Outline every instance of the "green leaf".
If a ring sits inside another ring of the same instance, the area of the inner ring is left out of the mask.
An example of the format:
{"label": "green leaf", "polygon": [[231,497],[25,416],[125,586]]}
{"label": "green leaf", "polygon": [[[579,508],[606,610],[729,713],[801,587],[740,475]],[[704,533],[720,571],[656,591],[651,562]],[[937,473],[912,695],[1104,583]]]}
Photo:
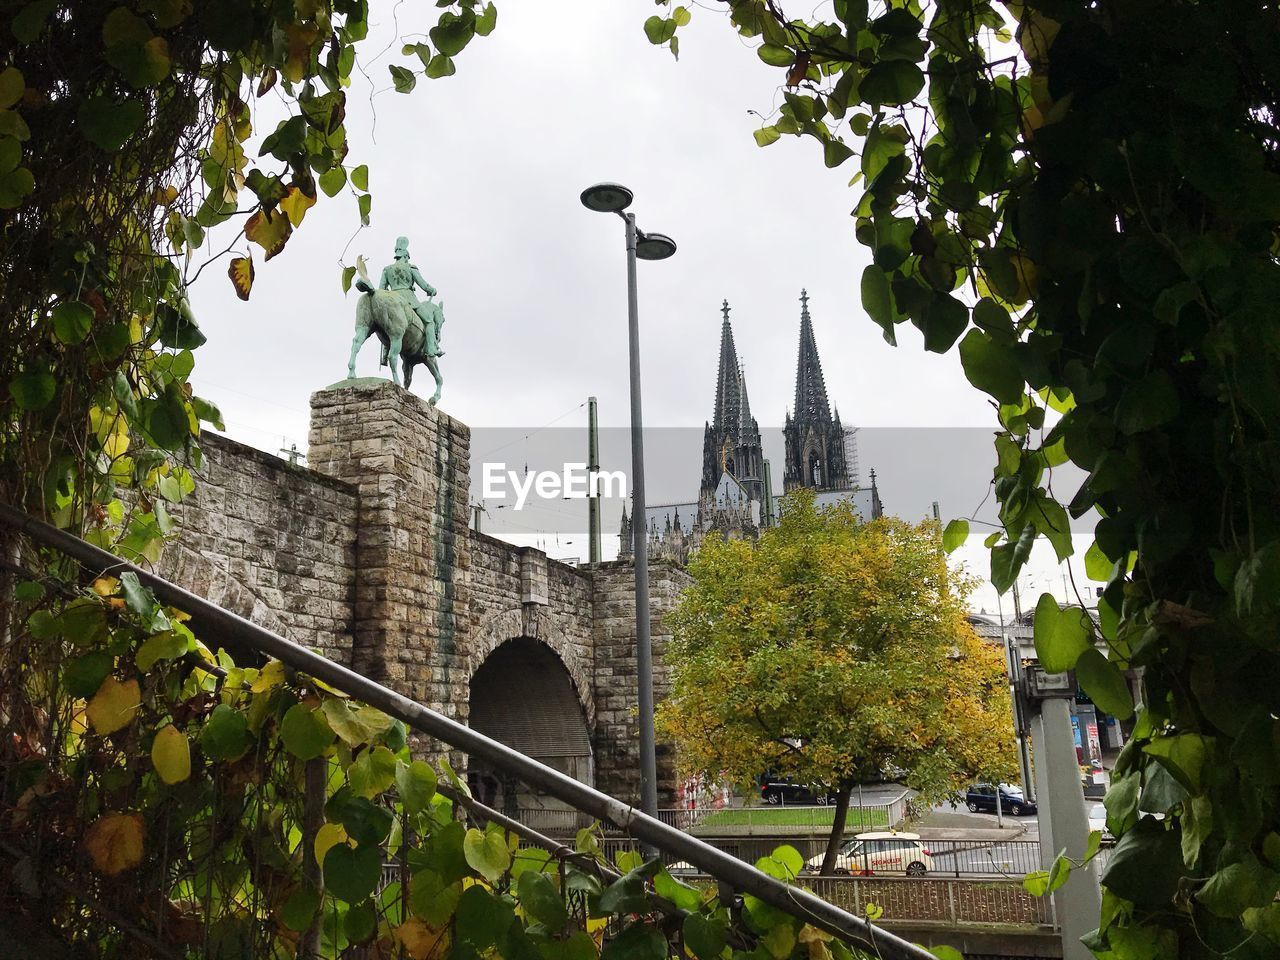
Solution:
{"label": "green leaf", "polygon": [[186,407],[177,391],[168,390],[157,400],[147,402],[145,406],[146,428],[156,446],[164,450],[177,451],[182,450],[190,434],[190,424]]}
{"label": "green leaf", "polygon": [[[191,399],[192,407],[200,421],[209,423],[215,430],[225,430],[225,424],[218,407],[211,402],[199,397],[193,396]],[[167,497],[167,498],[176,501],[182,498]]]}
{"label": "green leaf", "polygon": [[362,224],[367,226],[370,221],[371,204],[372,200],[371,194],[365,193],[358,196],[358,206],[360,217]]}
{"label": "green leaf", "polygon": [[935,292],[918,324],[924,335],[924,346],[927,351],[943,354],[948,351],[968,325],[969,311],[965,305],[949,294]]}
{"label": "green leaf", "polygon": [[1185,869],[1178,836],[1151,817],[1144,817],[1122,836],[1113,851],[1101,881],[1112,893],[1145,907],[1169,907]]}
{"label": "green leaf", "polygon": [[424,761],[416,760],[409,764],[398,762],[395,777],[397,791],[406,811],[411,814],[421,813],[429,808],[437,789],[437,778],[433,769]]}
{"label": "green leaf", "polygon": [[325,700],[320,708],[330,728],[349,746],[355,746],[372,742],[391,725],[392,720],[388,715],[373,707],[367,705],[353,706],[346,701],[336,697]]}
{"label": "green leaf", "polygon": [[482,886],[474,885],[463,891],[458,903],[454,918],[456,936],[461,940],[471,943],[478,951],[484,951],[502,941],[515,918],[510,905],[492,894]]}
{"label": "green leaf", "polygon": [[365,749],[348,769],[348,778],[352,791],[357,794],[372,799],[387,790],[395,781],[397,760],[387,747],[380,745],[371,750]]}
{"label": "green leaf", "polygon": [[25,90],[25,81],[22,72],[15,67],[9,66],[0,71],[0,109],[6,109],[11,107],[21,99]]}
{"label": "green leaf", "polygon": [[1193,733],[1158,737],[1143,747],[1143,751],[1157,760],[1185,787],[1194,794],[1200,790],[1202,769],[1211,741],[1202,735]]}
{"label": "green leaf", "polygon": [[824,162],[826,167],[835,168],[853,155],[853,150],[840,140],[831,139],[824,142]]}
{"label": "green leaf", "polygon": [[754,140],[758,146],[763,147],[770,145],[779,140],[781,135],[776,126],[766,126],[756,129],[753,133]]}
{"label": "green leaf", "polygon": [[685,919],[683,925],[683,941],[699,960],[718,960],[727,945],[728,932],[724,922],[712,917],[707,917],[697,913],[690,913]]}
{"label": "green leaf", "polygon": [[456,71],[456,67],[451,57],[440,52],[432,58],[426,69],[426,75],[431,79],[438,79],[454,75]]}
{"label": "green leaf", "polygon": [[347,266],[342,269],[341,276],[341,285],[344,294],[348,292],[351,286],[354,277],[358,269],[353,266]]}
{"label": "green leaf", "polygon": [[1122,393],[1115,410],[1115,424],[1124,434],[1133,434],[1158,427],[1173,420],[1179,412],[1179,399],[1171,377],[1165,370],[1158,370],[1149,374],[1143,379],[1126,387]]}
{"label": "green leaf", "polygon": [[1034,643],[1040,663],[1048,673],[1059,673],[1071,670],[1084,652],[1091,649],[1087,615],[1078,606],[1061,610],[1056,599],[1050,593],[1043,593],[1036,606],[1033,630]]}
{"label": "green leaf", "polygon": [[11,396],[20,409],[32,411],[40,410],[49,405],[56,393],[56,383],[51,373],[44,368],[28,368],[11,380],[8,387]]}
{"label": "green leaf", "polygon": [[358,903],[372,894],[381,876],[382,859],[380,846],[372,845],[353,848],[343,843],[339,843],[330,848],[325,856],[323,866],[326,891],[349,903]]}
{"label": "green leaf", "polygon": [[142,585],[135,572],[127,571],[120,576],[120,581],[124,598],[129,609],[140,616],[149,621],[157,605],[157,600],[151,589]]}
{"label": "green leaf", "polygon": [[911,102],[923,90],[925,78],[917,63],[906,60],[888,60],[875,63],[863,78],[859,87],[859,94],[866,103],[875,106],[895,106]]}
{"label": "green leaf", "polygon": [[1095,648],[1091,647],[1081,654],[1075,666],[1079,685],[1094,703],[1098,707],[1118,720],[1128,720],[1133,714],[1133,703],[1127,682],[1118,667]]}
{"label": "green leaf", "polygon": [[1095,540],[1087,549],[1084,559],[1086,576],[1092,581],[1105,583],[1110,580],[1115,564],[1104,554]]}
{"label": "green leaf", "polygon": [[694,912],[699,908],[702,902],[702,895],[700,891],[675,879],[663,868],[658,871],[654,878],[654,889],[657,894],[672,903],[679,909],[689,912]]}
{"label": "green leaf", "polygon": [[1231,864],[1213,874],[1194,896],[1212,913],[1221,917],[1238,917],[1245,909],[1264,907],[1271,903],[1280,889],[1280,874],[1260,864],[1254,857],[1250,856],[1244,861]]}
{"label": "green leaf", "polygon": [[134,100],[115,101],[105,96],[90,97],[83,102],[78,112],[79,129],[87,140],[107,152],[117,152],[138,129],[146,118],[146,108],[142,102]]}
{"label": "green leaf", "polygon": [[88,334],[94,314],[92,308],[79,301],[64,301],[56,306],[50,314],[55,336],[64,344],[74,344],[83,341]]}
{"label": "green leaf", "polygon": [[348,835],[363,846],[377,846],[388,838],[394,823],[394,815],[386,807],[376,804],[366,797],[347,793],[341,807],[341,822]]}
{"label": "green leaf", "polygon": [[965,376],[974,387],[992,396],[1001,403],[1010,404],[1017,403],[1023,393],[1024,381],[1018,367],[1013,347],[996,339],[980,330],[975,329],[969,331],[959,343],[959,353]]}
{"label": "green leaf", "polygon": [[1033,896],[1038,897],[1044,896],[1048,892],[1049,876],[1048,871],[1040,870],[1036,870],[1026,874],[1023,879],[1023,886],[1026,891]]}
{"label": "green leaf", "polygon": [[461,14],[446,12],[442,14],[437,25],[428,31],[431,42],[439,52],[449,57],[457,56],[466,46],[474,35],[476,24],[474,14],[468,9]]}
{"label": "green leaf", "polygon": [[505,840],[499,832],[482,832],[473,828],[467,831],[463,844],[463,850],[466,861],[473,869],[491,883],[496,883],[511,865],[511,854]]}
{"label": "green leaf", "polygon": [[524,871],[517,882],[517,894],[521,905],[528,916],[547,927],[552,932],[558,931],[567,923],[568,915],[559,892],[550,878],[546,874],[535,871]]}
{"label": "green leaf", "polygon": [[640,922],[634,922],[614,939],[606,943],[601,953],[601,960],[666,960],[668,955],[667,941],[659,929]]}
{"label": "green leaf", "polygon": [[864,268],[861,279],[861,298],[863,306],[869,317],[883,329],[885,337],[890,343],[895,343],[894,324],[895,319],[892,292],[886,272],[872,263]]}
{"label": "green leaf", "polygon": [[482,37],[488,36],[496,26],[498,13],[494,4],[491,2],[486,4],[481,13],[477,16],[475,24],[475,34]]}
{"label": "green leaf", "polygon": [[757,49],[757,55],[766,64],[777,67],[790,67],[795,61],[795,53],[791,48],[771,43],[766,43]]}
{"label": "green leaf", "polygon": [[966,543],[969,532],[969,520],[962,518],[957,518],[948,522],[943,534],[943,547],[945,552],[949,554]]}
{"label": "green leaf", "polygon": [[678,26],[674,19],[655,16],[648,17],[644,24],[644,32],[651,43],[658,45],[668,42],[674,35]]}
{"label": "green leaf", "polygon": [[175,630],[166,630],[150,636],[140,645],[134,656],[135,664],[141,673],[148,673],[156,663],[162,660],[172,660],[186,655],[191,649],[191,639],[189,635]]}
{"label": "green leaf", "polygon": [[285,927],[296,932],[303,932],[309,928],[319,909],[322,899],[322,893],[314,886],[304,880],[292,893],[282,907],[280,917]]}
{"label": "green leaf", "polygon": [[368,901],[351,907],[344,918],[344,930],[351,943],[362,943],[370,939],[374,934],[377,923],[377,916],[373,903]]}
{"label": "green leaf", "polygon": [[938,960],[965,960],[964,956],[959,950],[947,945],[938,945],[927,948]]}
{"label": "green leaf", "polygon": [[318,181],[321,190],[329,197],[335,196],[345,185],[347,181],[347,175],[345,169],[340,165],[335,165],[319,176]]}
{"label": "green leaf", "polygon": [[215,760],[234,760],[244,755],[250,746],[250,739],[246,716],[227,704],[218,704],[203,727],[200,738],[201,748],[208,757]]}
{"label": "green leaf", "polygon": [[437,872],[430,869],[422,869],[413,874],[410,883],[409,909],[413,915],[418,917],[434,927],[442,927],[452,919],[462,893],[462,888],[459,882],[445,884]]}
{"label": "green leaf", "polygon": [[280,737],[286,749],[300,760],[308,760],[320,757],[334,741],[335,735],[320,710],[310,708],[304,704],[298,702],[286,712],[280,724]]}
{"label": "green leaf", "polygon": [[95,694],[114,665],[114,657],[105,651],[94,651],[68,662],[62,671],[62,684],[71,696],[87,700]]}
{"label": "green leaf", "polygon": [[273,132],[264,139],[259,151],[259,156],[271,155],[279,160],[286,161],[293,155],[301,152],[305,145],[307,134],[307,124],[305,116],[299,115],[281,121]]}
{"label": "green leaf", "polygon": [[416,85],[417,79],[416,74],[412,71],[402,66],[401,65],[389,65],[389,71],[393,79],[395,90],[400,93],[408,93],[412,91]]}
{"label": "green leaf", "polygon": [[56,0],[37,0],[22,7],[13,18],[9,27],[20,44],[28,44],[36,40],[43,31],[46,23],[50,15],[56,7]]}

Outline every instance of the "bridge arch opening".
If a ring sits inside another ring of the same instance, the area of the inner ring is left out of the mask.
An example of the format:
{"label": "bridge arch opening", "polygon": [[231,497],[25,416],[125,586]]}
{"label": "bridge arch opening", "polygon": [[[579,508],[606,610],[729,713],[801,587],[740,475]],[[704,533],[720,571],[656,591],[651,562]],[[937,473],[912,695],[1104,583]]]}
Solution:
{"label": "bridge arch opening", "polygon": [[[501,643],[481,664],[470,681],[470,727],[584,783],[594,785],[594,762],[587,716],[570,673],[558,655],[549,646],[531,638],[521,637]],[[478,800],[534,826],[549,830],[577,828],[579,817],[566,805],[494,770],[479,758],[472,758],[468,776],[472,791]]]}

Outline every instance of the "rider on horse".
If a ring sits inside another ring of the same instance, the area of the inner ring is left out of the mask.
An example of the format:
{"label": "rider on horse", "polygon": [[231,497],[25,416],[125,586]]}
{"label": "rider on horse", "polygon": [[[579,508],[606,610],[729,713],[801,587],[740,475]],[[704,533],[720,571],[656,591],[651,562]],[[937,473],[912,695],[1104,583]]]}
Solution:
{"label": "rider on horse", "polygon": [[444,356],[439,348],[441,316],[438,320],[428,308],[427,304],[419,302],[414,292],[415,286],[420,288],[430,297],[435,296],[437,291],[423,277],[417,267],[412,264],[409,258],[408,239],[402,236],[396,242],[394,262],[383,269],[381,276],[379,288],[396,292],[412,309],[423,325],[427,353],[434,357]]}

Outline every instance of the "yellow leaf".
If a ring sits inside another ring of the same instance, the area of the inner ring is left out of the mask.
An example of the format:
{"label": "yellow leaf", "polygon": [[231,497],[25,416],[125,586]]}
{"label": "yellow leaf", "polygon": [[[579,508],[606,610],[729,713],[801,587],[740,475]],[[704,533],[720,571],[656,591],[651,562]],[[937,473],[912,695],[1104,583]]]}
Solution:
{"label": "yellow leaf", "polygon": [[172,185],[165,185],[167,186],[157,188],[152,197],[153,203],[158,206],[167,206],[173,203],[178,197],[178,190]]}
{"label": "yellow leaf", "polygon": [[245,225],[245,235],[251,241],[260,245],[265,251],[264,259],[269,261],[283,249],[292,231],[292,226],[288,217],[283,213],[274,209],[264,210],[260,209],[249,218]]}
{"label": "yellow leaf", "polygon": [[450,938],[447,928],[434,928],[418,918],[411,918],[395,929],[395,937],[407,954],[414,960],[436,960],[447,952],[450,945]]}
{"label": "yellow leaf", "polygon": [[156,734],[151,752],[152,762],[161,780],[170,785],[185,781],[190,776],[191,770],[190,748],[187,736],[175,726],[167,725]]}
{"label": "yellow leaf", "polygon": [[95,732],[106,735],[120,729],[129,724],[134,718],[138,711],[140,700],[140,688],[138,682],[133,679],[122,682],[109,675],[102,683],[97,692],[89,702],[87,708],[88,719]]}
{"label": "yellow leaf", "polygon": [[232,282],[238,297],[243,300],[248,301],[254,280],[254,266],[251,258],[243,257],[236,257],[231,260],[228,270],[228,275]]}
{"label": "yellow leaf", "polygon": [[113,460],[125,454],[130,447],[130,438],[126,428],[124,432],[115,432],[108,435],[102,442],[102,451],[108,458]]}
{"label": "yellow leaf", "polygon": [[324,823],[317,832],[314,844],[317,863],[323,863],[327,852],[334,846],[340,843],[346,843],[352,845],[344,828],[341,824],[333,823]]}
{"label": "yellow leaf", "polygon": [[107,876],[114,876],[138,866],[142,859],[145,824],[140,815],[111,812],[100,816],[87,830],[84,840],[85,848],[98,871]]}
{"label": "yellow leaf", "polygon": [[282,662],[272,660],[264,667],[253,681],[250,687],[252,693],[262,693],[268,691],[281,684],[284,680],[284,666]]}
{"label": "yellow leaf", "polygon": [[114,594],[119,584],[118,578],[107,576],[96,578],[91,587],[97,595],[103,597],[109,597]]}
{"label": "yellow leaf", "polygon": [[281,200],[279,206],[284,211],[293,227],[299,226],[302,222],[308,209],[316,203],[316,199],[314,195],[309,196],[297,186],[291,186],[285,198]]}

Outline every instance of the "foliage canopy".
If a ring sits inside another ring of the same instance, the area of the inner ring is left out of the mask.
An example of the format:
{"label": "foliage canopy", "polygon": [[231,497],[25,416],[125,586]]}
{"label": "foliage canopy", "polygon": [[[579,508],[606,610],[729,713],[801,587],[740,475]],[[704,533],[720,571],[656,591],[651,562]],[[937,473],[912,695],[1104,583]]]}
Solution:
{"label": "foliage canopy", "polygon": [[[970,383],[992,397],[999,424],[994,485],[1005,530],[989,538],[992,583],[1008,590],[1040,536],[1064,558],[1073,552],[1068,517],[1098,517],[1085,569],[1107,588],[1098,609],[1110,656],[1099,663],[1086,643],[1047,651],[1077,665],[1087,692],[1122,713],[1130,705],[1117,671],[1142,667],[1143,696],[1132,739],[1119,760],[1107,804],[1118,847],[1106,876],[1102,917],[1088,944],[1100,957],[1271,956],[1280,948],[1280,815],[1277,599],[1280,594],[1280,348],[1275,313],[1280,297],[1280,15],[1271,3],[1024,0],[998,6],[979,0],[836,0],[831,7],[787,11],[775,0],[728,0],[729,21],[765,62],[784,71],[785,100],[755,138],[763,146],[789,135],[814,137],[829,168],[857,160],[854,232],[872,256],[860,279],[863,306],[891,344],[908,321],[921,332],[925,350],[957,353]],[[1070,460],[1088,475],[1078,491],[1054,490],[1053,468]]]}

